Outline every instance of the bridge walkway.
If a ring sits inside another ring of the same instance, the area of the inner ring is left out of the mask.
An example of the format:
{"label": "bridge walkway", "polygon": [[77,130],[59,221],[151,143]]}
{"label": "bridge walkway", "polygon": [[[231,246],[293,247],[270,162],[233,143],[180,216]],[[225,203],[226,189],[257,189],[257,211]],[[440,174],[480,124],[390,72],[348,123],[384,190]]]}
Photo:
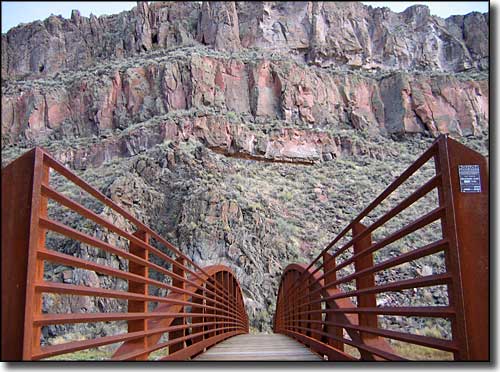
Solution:
{"label": "bridge walkway", "polygon": [[205,352],[194,358],[194,360],[205,361],[320,361],[323,359],[302,344],[287,336],[279,334],[244,334],[232,337],[210,348]]}

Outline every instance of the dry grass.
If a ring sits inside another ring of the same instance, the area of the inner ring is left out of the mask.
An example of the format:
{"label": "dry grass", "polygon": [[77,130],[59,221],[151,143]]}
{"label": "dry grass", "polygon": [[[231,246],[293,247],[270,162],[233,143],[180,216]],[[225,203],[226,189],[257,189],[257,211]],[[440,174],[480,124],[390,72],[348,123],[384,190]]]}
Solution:
{"label": "dry grass", "polygon": [[[95,348],[93,349],[85,350],[46,358],[43,360],[50,361],[97,361],[110,360],[113,354],[113,351],[105,350],[100,350]],[[167,355],[168,355],[168,348],[164,348],[153,352],[150,354],[148,360],[158,360]]]}
{"label": "dry grass", "polygon": [[43,359],[49,361],[96,361],[109,360],[113,354],[113,352],[108,350],[101,350],[94,348],[92,349],[79,351],[71,353],[64,354]]}
{"label": "dry grass", "polygon": [[[453,360],[453,355],[452,353],[434,349],[418,345],[397,341],[391,340],[390,342],[393,349],[394,353],[402,357],[410,360],[421,361],[449,361]],[[356,358],[360,358],[360,354],[357,348],[353,347],[349,345],[345,345],[345,352],[351,355]]]}
{"label": "dry grass", "polygon": [[423,361],[421,360],[434,361],[448,361],[453,360],[453,354],[449,352],[434,349],[418,345],[411,344],[403,342],[395,341],[391,341],[391,345],[396,353],[402,357],[412,360],[416,360]]}

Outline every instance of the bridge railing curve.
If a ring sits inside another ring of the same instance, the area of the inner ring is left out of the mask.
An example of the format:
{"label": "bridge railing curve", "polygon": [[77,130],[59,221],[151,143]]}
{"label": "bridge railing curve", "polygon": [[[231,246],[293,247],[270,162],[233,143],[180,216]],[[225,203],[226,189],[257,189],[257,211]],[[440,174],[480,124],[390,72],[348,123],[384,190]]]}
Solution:
{"label": "bridge railing curve", "polygon": [[[293,264],[288,266],[282,275],[274,318],[274,331],[294,337],[329,360],[383,360],[426,359],[489,360],[489,352],[488,181],[488,163],[482,155],[445,136],[440,136],[435,143],[367,207],[309,264]],[[428,265],[433,259],[440,265]],[[387,322],[389,316],[396,322]]]}
{"label": "bridge railing curve", "polygon": [[[116,360],[147,360],[151,353],[158,351],[161,359],[170,360],[188,359],[214,344],[234,335],[248,333],[248,320],[240,287],[233,272],[225,266],[218,265],[202,268],[126,210],[84,181],[40,148],[35,148],[2,169],[2,360],[37,360],[113,344],[117,347],[111,357]],[[127,322],[124,333],[50,345],[42,344],[42,333],[45,327],[57,325],[96,322]],[[42,303],[46,294],[54,294],[71,299],[86,297],[127,301],[121,312],[44,313]],[[47,262],[95,272],[108,278],[120,279],[126,283],[125,288],[107,289],[98,285],[75,285],[47,278]],[[114,265],[87,257],[77,257],[48,246],[46,237],[49,232],[100,250],[105,256],[113,255],[127,264]],[[118,239],[100,238],[105,234],[90,233],[85,230],[50,217],[50,205],[73,212],[97,226],[99,231],[114,234]],[[110,213],[105,215],[83,205],[66,192],[58,191],[50,182],[55,174],[65,179],[65,183],[71,183],[80,195],[85,195]]]}

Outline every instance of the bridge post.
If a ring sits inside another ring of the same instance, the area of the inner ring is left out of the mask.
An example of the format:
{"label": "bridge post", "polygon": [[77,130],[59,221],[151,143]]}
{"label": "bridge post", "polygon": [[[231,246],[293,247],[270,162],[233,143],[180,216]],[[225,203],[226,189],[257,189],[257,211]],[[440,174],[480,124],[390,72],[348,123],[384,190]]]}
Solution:
{"label": "bridge post", "polygon": [[[196,324],[205,322],[204,313],[204,308],[195,305],[204,305],[204,300],[201,298],[193,297],[192,302],[193,302],[192,311],[193,315],[192,320],[192,333],[194,334],[199,333],[203,331],[203,326],[195,326]],[[199,342],[203,340],[203,336],[201,335],[193,338],[192,340],[193,344]],[[204,291],[198,289],[195,293],[204,296]]]}
{"label": "bridge post", "polygon": [[35,148],[9,164],[1,171],[2,207],[2,247],[1,251],[2,307],[1,323],[2,329],[1,357],[3,361],[30,360],[33,352],[39,350],[41,327],[33,326],[32,317],[41,313],[41,293],[35,293],[33,283],[43,279],[43,261],[36,258],[37,251],[44,248],[45,236],[45,229],[39,228],[38,217],[47,215],[47,198],[42,196],[40,191],[42,183],[48,184],[49,174],[48,168],[43,163],[43,153],[39,148]]}
{"label": "bridge post", "polygon": [[295,331],[295,311],[294,307],[295,305],[292,300],[291,296],[285,296],[286,293],[289,293],[290,288],[293,284],[292,285],[293,281],[290,273],[285,277],[288,282],[287,290],[284,294],[283,301],[284,307],[282,312],[284,321],[285,321],[283,328],[285,329],[288,328],[293,331]]}
{"label": "bridge post", "polygon": [[[228,274],[230,299],[231,298],[234,299],[235,303],[236,301],[236,289],[234,283],[234,278]],[[231,320],[230,320],[231,322],[236,321],[237,314],[233,314],[233,316]],[[233,324],[232,326],[234,327],[235,325]],[[236,306],[236,310],[238,310],[237,308]]]}
{"label": "bridge post", "polygon": [[[143,300],[128,300],[128,312],[135,312],[144,313],[148,312],[148,302]],[[128,332],[144,331],[148,331],[148,323],[147,319],[140,319],[136,320],[128,320]],[[129,272],[140,276],[148,279],[148,268],[144,265],[129,260]],[[145,283],[141,283],[129,281],[129,292],[135,293],[143,295],[148,295],[148,285]],[[148,251],[141,246],[131,241],[129,247],[129,252],[143,259],[148,260]],[[144,349],[148,346],[147,338],[146,336],[131,342],[131,345]],[[136,231],[133,235],[148,244],[150,239],[150,234],[144,231]],[[148,360],[148,354],[146,353],[137,357],[136,360]]]}
{"label": "bridge post", "polygon": [[309,312],[311,309],[310,301],[311,301],[310,293],[310,289],[309,285],[310,281],[309,279],[305,279],[303,283],[303,291],[301,291],[301,295],[305,295],[304,303],[306,303],[306,306],[303,306],[301,310],[302,312],[306,312],[307,313],[302,315],[304,320],[303,326],[307,329],[304,333],[306,335],[311,337],[312,336],[312,332],[310,331],[311,325],[312,324],[308,321],[311,319],[311,315]]}
{"label": "bridge post", "polygon": [[[232,296],[231,298],[231,294],[232,295],[231,291],[229,273],[225,272],[224,272],[224,279],[225,277],[224,283],[226,291],[228,295],[228,304],[230,304]],[[225,319],[224,323],[224,327],[228,327],[230,326],[229,321],[231,320]],[[229,330],[227,329],[223,331],[225,332],[229,332]],[[232,316],[229,314],[224,314],[227,316]]]}
{"label": "bridge post", "polygon": [[283,288],[280,286],[278,290],[275,309],[276,309],[274,313],[273,320],[273,332],[276,333],[280,333],[283,327],[283,319],[282,312],[278,310],[280,305],[281,307],[283,303]]}
{"label": "bridge post", "polygon": [[[214,288],[215,293],[219,294],[220,296],[221,291],[221,287],[219,284],[221,281],[221,273],[216,273],[215,276],[215,281],[214,285],[215,289]],[[221,314],[220,313],[219,309],[221,305],[221,301],[219,298],[215,303],[215,308],[218,310],[215,310],[215,316],[216,316],[214,320],[218,322],[220,318],[216,317]],[[216,330],[214,335],[218,335],[222,332],[220,330]],[[220,328],[219,324],[217,324],[215,328]]]}
{"label": "bridge post", "polygon": [[[216,335],[212,331],[215,327],[215,325],[204,325],[205,330],[204,339],[207,339]],[[211,293],[207,293],[206,298],[206,305],[211,307],[215,307],[215,296]],[[212,309],[206,309],[205,311],[206,317],[204,318],[210,322],[215,322],[215,316],[214,318],[215,311]],[[215,286],[214,279],[211,277],[207,279],[206,288],[213,292],[215,291]]]}
{"label": "bridge post", "polygon": [[[356,272],[373,267],[373,257],[371,253],[365,255],[362,257],[355,259],[355,268]],[[378,327],[377,314],[366,314],[360,313],[358,316],[360,326],[364,326],[376,328]],[[356,278],[356,286],[357,290],[375,286],[374,274],[368,274]],[[354,254],[358,254],[369,248],[372,245],[371,234],[369,234],[355,243],[353,244]],[[357,295],[358,307],[376,307],[376,298],[375,294]],[[352,233],[354,237],[363,232],[367,227],[358,222],[353,225]],[[361,337],[363,341],[370,338],[377,338],[377,336],[360,332]]]}
{"label": "bridge post", "polygon": [[[335,258],[330,254],[324,251],[323,256],[323,269],[325,273],[331,270],[334,270],[336,266]],[[326,323],[324,331],[327,333],[339,338],[343,338],[343,328],[339,327],[335,327],[327,324]],[[341,351],[344,351],[344,343],[338,340],[336,340],[329,338],[325,341],[328,345],[332,346]],[[338,323],[342,322],[341,317],[336,314],[338,313],[328,312],[327,311],[325,321],[328,322],[334,322]],[[336,280],[336,271],[332,271],[326,274],[324,278],[324,283],[325,287]],[[334,300],[331,300],[326,302],[326,309],[333,309],[337,307],[333,306]],[[335,289],[338,287],[336,285],[327,289],[327,294],[329,289]]]}
{"label": "bridge post", "polygon": [[489,360],[489,286],[489,175],[487,159],[477,152],[444,135],[438,142],[439,152],[435,159],[436,172],[442,174],[443,186],[439,194],[439,204],[446,207],[446,215],[442,222],[443,238],[449,239],[450,247],[446,254],[446,264],[453,276],[453,281],[449,286],[450,298],[456,300],[449,304],[457,310],[456,321],[452,322],[453,333],[458,335],[461,350],[455,354],[456,359],[467,360]]}
{"label": "bridge post", "polygon": [[[359,334],[362,342],[369,345],[377,344],[377,347],[391,351],[390,346],[376,335],[360,331]],[[358,325],[374,328],[378,328],[378,320],[376,314],[364,313],[358,313]],[[373,255],[370,253],[354,260],[355,268],[356,272],[373,267]],[[356,277],[356,288],[359,290],[375,286],[374,273]],[[357,307],[376,307],[376,294],[364,294],[357,296]],[[371,247],[372,243],[371,234],[367,235],[353,244],[354,254],[358,254]],[[357,235],[363,232],[367,227],[357,221],[353,226],[352,232],[353,238]],[[363,359],[372,360],[380,360],[379,357],[368,352],[360,350],[361,355]]]}
{"label": "bridge post", "polygon": [[[293,293],[290,300],[292,301],[294,311],[293,316],[295,328],[295,332],[301,333],[303,331],[298,327],[302,327],[300,320],[300,314],[299,314],[301,310],[300,305],[297,300],[297,292]],[[297,283],[300,279],[300,275],[298,272],[294,272],[294,282]],[[299,293],[303,293],[302,288],[302,284],[299,283],[298,288],[299,286]]]}
{"label": "bridge post", "polygon": [[[308,310],[308,306],[304,306],[303,307],[304,303],[299,303],[298,302],[297,298],[293,301],[298,303],[297,311],[298,312],[297,316],[300,320],[298,325],[301,327],[298,331],[303,334],[307,335],[308,332],[305,330],[308,326],[307,317],[308,314],[300,314]],[[307,294],[307,290],[308,284],[306,280],[302,280],[299,285],[299,289],[298,293],[294,294],[294,296],[299,297],[300,297],[305,294]]]}
{"label": "bridge post", "polygon": [[[222,289],[221,293],[222,297],[225,297],[226,281],[226,277],[224,272],[220,273],[220,281],[222,286],[221,290]],[[221,318],[220,323],[221,321],[220,325],[222,328],[225,328],[226,324],[225,325],[226,320],[223,318]],[[223,302],[222,301],[220,305],[221,309],[224,308]],[[219,314],[225,316],[223,315],[227,315],[220,311]],[[219,333],[225,333],[225,331],[224,329]]]}
{"label": "bridge post", "polygon": [[293,282],[291,274],[287,274],[285,278],[287,285],[286,290],[283,295],[283,307],[282,316],[285,322],[283,326],[284,329],[288,328],[293,331],[297,330],[294,327],[295,323],[294,304],[290,296],[285,296],[285,294],[288,294],[293,284]]}
{"label": "bridge post", "polygon": [[[288,289],[287,292],[289,295],[283,299],[285,299],[284,303],[286,307],[284,309],[284,314],[286,314],[287,324],[291,331],[299,332],[299,331],[296,327],[298,326],[296,310],[297,303],[294,300],[293,294],[290,295],[290,289]],[[290,288],[293,287],[296,282],[296,272],[292,272],[287,275],[290,284]]]}
{"label": "bridge post", "polygon": [[[311,331],[311,337],[318,340],[322,340],[322,335],[318,332],[322,332],[322,302],[314,302],[316,303],[308,305],[309,311],[313,311],[309,315],[309,320],[312,321],[308,327],[315,331],[320,331],[316,332]],[[317,292],[308,297],[309,302],[313,301],[317,301],[321,299],[321,293]],[[309,291],[311,291],[312,281],[311,277],[308,280],[308,285]]]}
{"label": "bridge post", "polygon": [[[225,276],[224,272],[219,273],[220,277],[219,279],[221,284],[220,287],[221,291],[220,292],[221,296],[224,297],[225,287]],[[219,303],[219,307],[221,310],[219,310],[219,315],[225,316],[223,315],[225,315],[222,310],[224,308],[224,300],[221,300]],[[220,325],[223,329],[225,325],[224,324],[225,320],[222,319],[224,318],[220,318]],[[225,330],[221,330],[219,333],[221,334],[225,332]]]}
{"label": "bridge post", "polygon": [[[282,307],[277,307],[280,306],[285,306],[286,304],[285,297],[284,299],[283,294],[284,288],[280,287],[278,291],[278,298],[276,304],[276,308],[274,318],[275,319],[274,324],[274,332],[277,333],[281,333],[286,326],[286,325],[284,317],[284,312],[282,311],[278,311],[278,309],[284,308]],[[288,280],[285,276],[284,280],[285,286],[288,285]]]}
{"label": "bridge post", "polygon": [[[285,302],[286,305],[288,301],[288,306],[287,304],[289,310],[285,309],[284,313],[286,314],[289,326],[292,331],[298,332],[297,326],[298,326],[296,310],[296,305],[293,294],[291,295],[290,295],[286,298],[287,302]],[[295,273],[292,273],[287,276],[290,278],[290,282],[293,283],[295,282]],[[293,286],[293,284],[290,285]]]}
{"label": "bridge post", "polygon": [[[185,265],[185,260],[183,257],[179,257],[175,260],[181,265],[173,265],[172,271],[176,274],[184,278],[185,276],[185,272],[183,268]],[[169,354],[172,354],[186,347],[185,341],[180,341],[169,346]],[[185,336],[187,329],[185,328],[183,329],[169,332],[169,339],[174,340],[177,338],[181,338]],[[172,326],[179,326],[187,324],[186,319],[184,316],[176,318],[172,323]],[[185,282],[182,280],[174,278],[172,281],[172,285],[181,289],[185,289]],[[178,312],[185,312],[185,308],[186,307],[182,306]],[[186,298],[183,294],[182,300],[186,300]]]}

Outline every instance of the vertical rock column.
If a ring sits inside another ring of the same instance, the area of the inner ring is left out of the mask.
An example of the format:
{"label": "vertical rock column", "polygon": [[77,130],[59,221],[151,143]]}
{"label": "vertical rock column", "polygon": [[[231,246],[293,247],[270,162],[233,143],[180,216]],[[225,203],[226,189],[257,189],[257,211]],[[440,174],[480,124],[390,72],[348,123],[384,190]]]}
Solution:
{"label": "vertical rock column", "polygon": [[135,9],[136,13],[136,49],[141,50],[147,51],[152,49],[152,37],[150,15],[150,10],[147,2],[143,1],[139,1]]}
{"label": "vertical rock column", "polygon": [[212,2],[204,1],[202,7],[202,13],[198,25],[197,39],[202,43],[212,46],[217,50],[235,51],[241,49],[241,44],[239,34],[239,27],[238,16],[236,10],[235,2]]}

